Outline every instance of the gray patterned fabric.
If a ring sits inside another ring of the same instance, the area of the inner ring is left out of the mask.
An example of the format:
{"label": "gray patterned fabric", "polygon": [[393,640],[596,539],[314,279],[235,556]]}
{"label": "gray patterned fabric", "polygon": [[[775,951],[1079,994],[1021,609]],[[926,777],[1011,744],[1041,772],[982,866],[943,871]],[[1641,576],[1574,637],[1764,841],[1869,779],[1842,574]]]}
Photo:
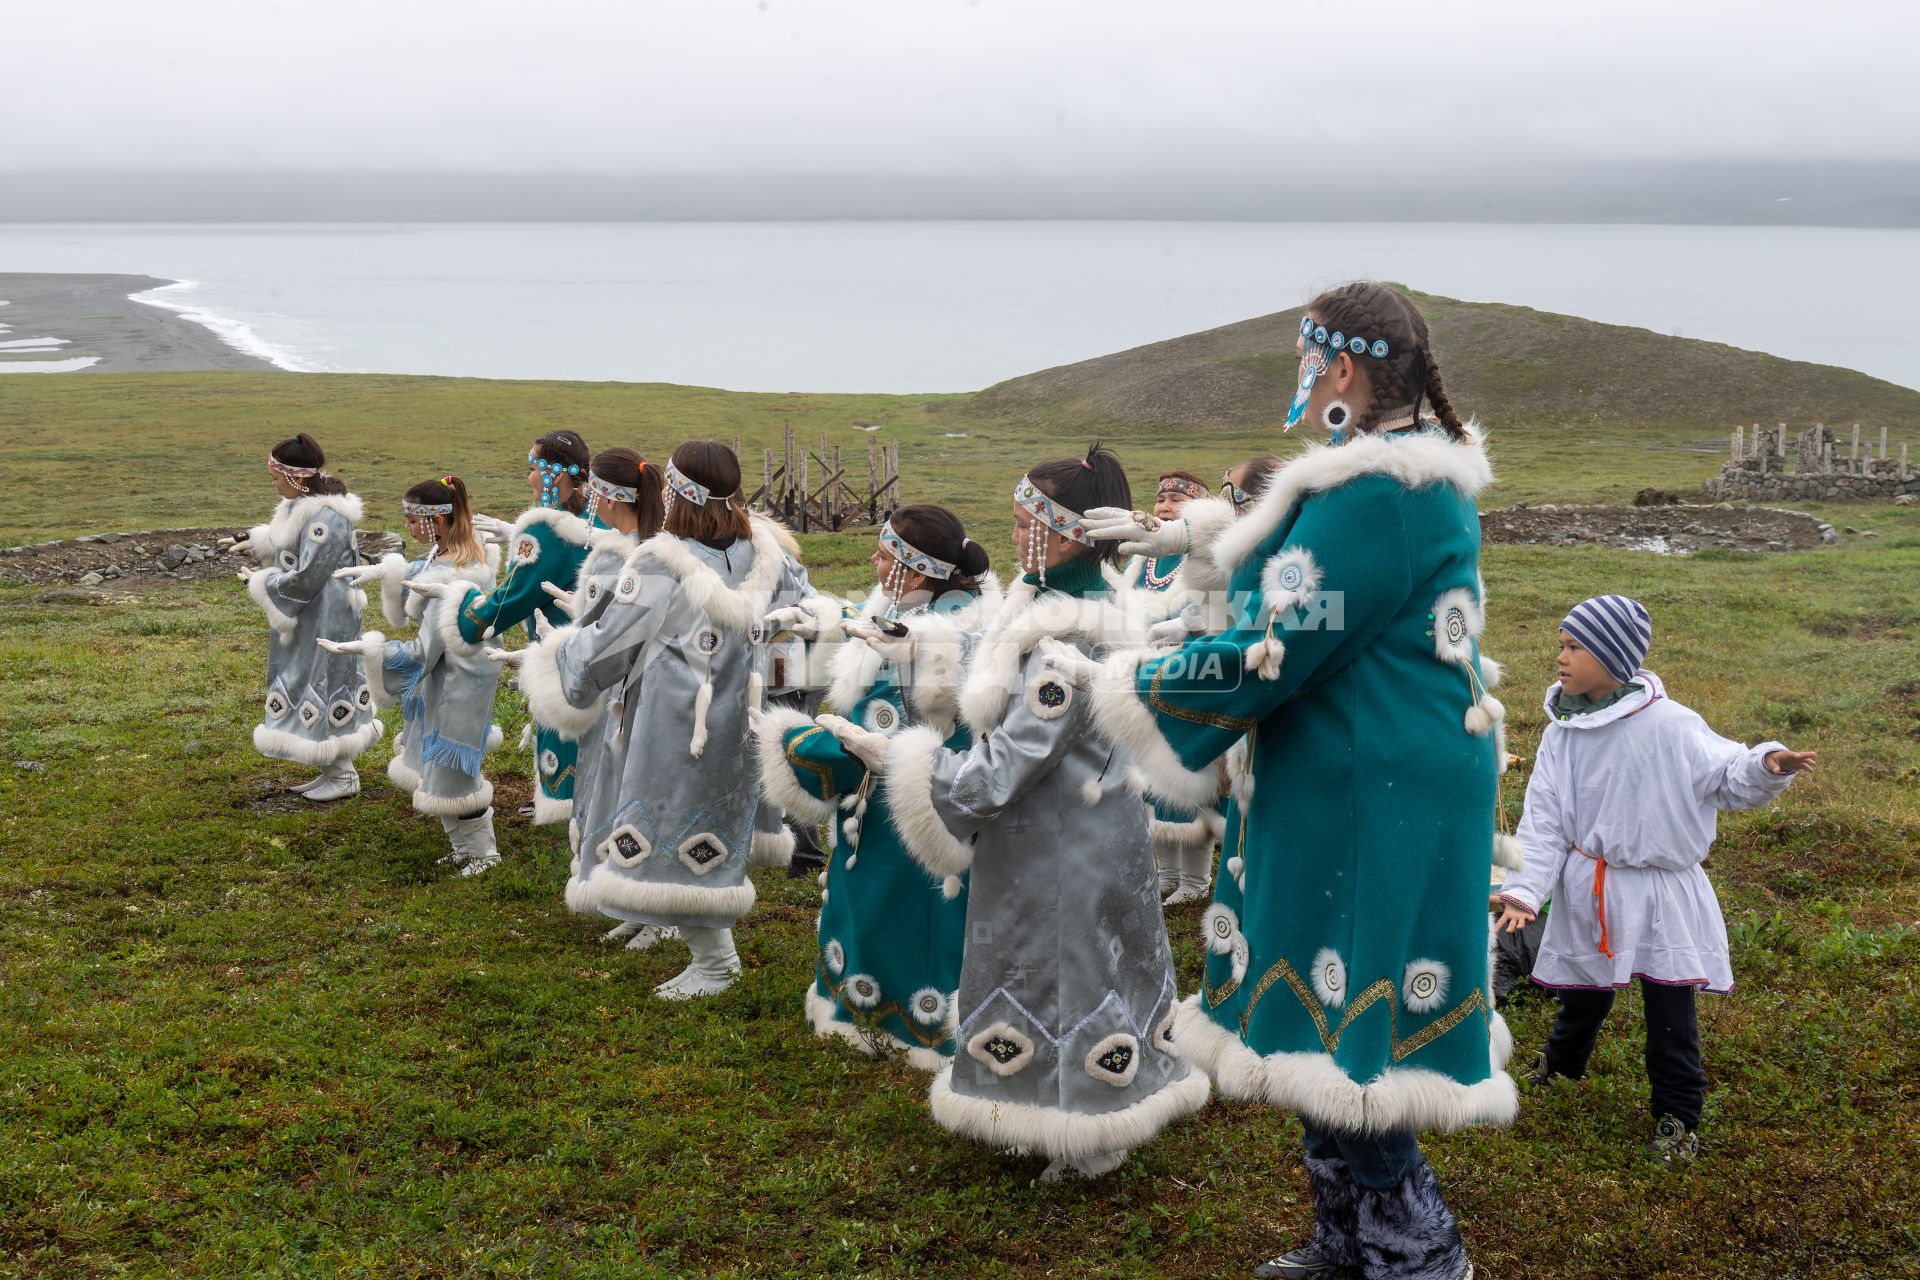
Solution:
{"label": "gray patterned fabric", "polygon": [[255,748],[268,757],[316,765],[352,761],[382,733],[359,659],[351,654],[333,654],[319,648],[316,639],[348,641],[360,638],[366,598],[360,590],[332,577],[335,570],[358,563],[353,526],[363,516],[361,500],[354,495],[320,495],[281,500],[270,523],[251,529],[248,544],[260,567],[248,575],[247,591],[266,614],[270,629],[267,690],[262,721],[253,731]]}
{"label": "gray patterned fabric", "polygon": [[661,533],[626,558],[608,596],[605,592],[577,620],[531,647],[519,680],[535,717],[574,740],[596,731],[593,797],[578,821],[578,853],[567,896],[571,908],[671,927],[729,927],[755,900],[746,872],[760,789],[747,712],[763,690],[765,659],[762,619],[770,608],[791,604],[808,592],[804,570],[784,551],[772,526],[756,520],[753,537],[720,550]]}
{"label": "gray patterned fabric", "polygon": [[489,807],[494,789],[483,773],[484,756],[501,738],[492,716],[500,665],[461,637],[455,612],[458,603],[406,591],[406,583],[464,580],[491,592],[495,574],[488,563],[456,567],[443,562],[407,561],[390,554],[380,562],[391,590],[383,590],[383,603],[403,601],[404,613],[388,620],[395,625],[417,620],[419,631],[411,640],[387,640],[377,632],[367,638],[384,641],[379,652],[363,655],[376,706],[401,705],[406,725],[388,767],[389,779],[409,793],[416,811],[446,818],[461,818]]}

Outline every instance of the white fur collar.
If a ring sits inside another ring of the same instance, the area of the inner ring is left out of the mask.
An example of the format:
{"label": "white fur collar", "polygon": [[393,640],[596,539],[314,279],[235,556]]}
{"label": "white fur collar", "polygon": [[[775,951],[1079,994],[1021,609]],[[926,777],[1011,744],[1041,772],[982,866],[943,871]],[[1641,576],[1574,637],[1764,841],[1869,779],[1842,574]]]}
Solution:
{"label": "white fur collar", "polygon": [[714,569],[697,557],[682,538],[662,531],[645,541],[627,558],[625,568],[641,567],[646,561],[655,564],[678,579],[690,602],[718,626],[737,633],[747,633],[766,616],[788,560],[773,525],[755,518],[751,523],[753,559],[738,587],[729,586]]}
{"label": "white fur collar", "polygon": [[1363,435],[1341,446],[1312,445],[1278,471],[1271,486],[1250,512],[1220,534],[1214,545],[1213,559],[1229,573],[1271,536],[1303,495],[1329,491],[1366,475],[1389,475],[1410,489],[1445,482],[1470,498],[1492,482],[1493,475],[1477,426],[1468,424],[1468,441],[1458,443],[1424,433],[1405,438]]}
{"label": "white fur collar", "polygon": [[[885,662],[864,640],[852,636],[834,652],[830,667],[831,683],[827,694],[834,708],[843,714],[871,691]],[[940,633],[944,636],[979,629],[999,610],[1002,594],[997,576],[989,572],[979,578],[980,594],[965,606],[940,612],[928,611],[899,619],[912,633]],[[887,600],[883,591],[877,586],[860,609],[861,620],[884,616]]]}
{"label": "white fur collar", "polygon": [[587,545],[592,531],[584,519],[563,509],[536,507],[524,511],[516,520],[507,541],[510,548],[519,534],[536,524],[545,524],[566,542],[576,546]]}
{"label": "white fur collar", "polygon": [[615,561],[623,562],[633,555],[639,544],[636,536],[611,528],[590,529],[588,540],[590,549],[577,574],[575,589],[579,589],[592,579],[597,566]]}
{"label": "white fur collar", "polygon": [[340,495],[309,495],[295,499],[282,498],[276,508],[269,524],[270,539],[276,547],[285,546],[304,534],[307,523],[324,510],[334,510],[350,524],[357,524],[364,516],[363,500],[356,494]]}
{"label": "white fur collar", "polygon": [[960,716],[976,733],[985,734],[1000,724],[1013,695],[1023,684],[1022,668],[1025,657],[1042,638],[1081,635],[1092,641],[1097,651],[1144,645],[1147,637],[1136,620],[1110,600],[1073,597],[1051,591],[1043,593],[1023,578],[1007,588],[999,611],[976,647],[960,695]]}

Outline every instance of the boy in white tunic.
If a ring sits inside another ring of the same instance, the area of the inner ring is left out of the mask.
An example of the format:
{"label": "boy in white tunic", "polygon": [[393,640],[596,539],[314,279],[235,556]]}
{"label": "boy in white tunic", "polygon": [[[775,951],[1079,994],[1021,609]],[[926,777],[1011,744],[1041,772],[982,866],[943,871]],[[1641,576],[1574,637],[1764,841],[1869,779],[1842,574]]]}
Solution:
{"label": "boy in white tunic", "polygon": [[1537,756],[1518,830],[1525,866],[1504,882],[1499,929],[1522,929],[1553,898],[1532,980],[1557,991],[1562,1007],[1531,1077],[1536,1083],[1583,1074],[1617,990],[1640,978],[1647,1020],[1645,1058],[1656,1125],[1646,1153],[1667,1164],[1693,1159],[1705,1088],[1695,1008],[1696,989],[1725,994],[1734,987],[1724,920],[1702,864],[1715,837],[1717,811],[1758,808],[1785,790],[1796,773],[1812,771],[1816,754],[1792,752],[1775,740],[1750,748],[1715,735],[1699,715],[1667,697],[1659,677],[1641,668],[1652,636],[1649,614],[1637,601],[1610,594],[1578,604],[1561,624],[1557,683],[1546,692],[1548,724]]}

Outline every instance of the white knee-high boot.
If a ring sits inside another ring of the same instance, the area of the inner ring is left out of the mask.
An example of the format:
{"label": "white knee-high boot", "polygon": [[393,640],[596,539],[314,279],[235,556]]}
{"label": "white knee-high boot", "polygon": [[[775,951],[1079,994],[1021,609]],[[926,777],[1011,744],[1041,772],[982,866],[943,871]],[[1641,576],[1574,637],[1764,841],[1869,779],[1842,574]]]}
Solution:
{"label": "white knee-high boot", "polygon": [[655,995],[668,1000],[686,1000],[717,994],[731,986],[741,972],[741,964],[734,946],[730,928],[714,928],[683,926],[679,932],[688,945],[692,962],[679,974],[655,989]]}
{"label": "white knee-high boot", "polygon": [[1165,906],[1176,906],[1205,900],[1210,896],[1213,847],[1209,839],[1179,849],[1175,855],[1177,870],[1177,882],[1175,888],[1164,900]]}
{"label": "white knee-high boot", "polygon": [[479,815],[462,818],[443,817],[441,821],[452,846],[451,860],[460,865],[462,876],[471,876],[483,873],[500,862],[492,824],[492,809],[488,808]]}

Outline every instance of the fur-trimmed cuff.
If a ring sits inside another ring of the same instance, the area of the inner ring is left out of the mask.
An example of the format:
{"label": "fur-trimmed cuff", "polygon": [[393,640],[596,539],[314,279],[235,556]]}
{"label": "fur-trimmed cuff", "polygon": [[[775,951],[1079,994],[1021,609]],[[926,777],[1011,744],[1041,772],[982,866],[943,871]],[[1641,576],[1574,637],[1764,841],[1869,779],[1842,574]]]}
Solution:
{"label": "fur-trimmed cuff", "polygon": [[1191,535],[1192,545],[1179,567],[1179,586],[1190,591],[1214,592],[1227,590],[1231,577],[1231,569],[1220,564],[1213,555],[1214,543],[1221,533],[1235,522],[1236,514],[1231,502],[1221,498],[1192,499],[1181,508],[1180,515],[1187,522]]}
{"label": "fur-trimmed cuff", "polygon": [[390,760],[386,770],[388,778],[399,788],[410,795],[420,787],[421,780],[419,774],[405,764],[402,740],[397,737],[394,744],[394,754]]}
{"label": "fur-trimmed cuff", "polygon": [[1216,838],[1213,826],[1205,814],[1186,821],[1170,821],[1154,817],[1150,819],[1150,836],[1155,852],[1182,852],[1211,847]]}
{"label": "fur-trimmed cuff", "polygon": [[569,625],[547,633],[542,639],[525,650],[526,655],[519,668],[518,685],[525,697],[530,714],[537,723],[553,729],[565,740],[576,741],[598,724],[603,714],[604,697],[596,697],[590,706],[583,708],[573,705],[565,696],[557,666],[558,649],[577,632],[577,627]]}
{"label": "fur-trimmed cuff", "polygon": [[1198,771],[1187,769],[1158,729],[1155,718],[1137,693],[1136,676],[1141,661],[1154,656],[1138,649],[1116,653],[1097,666],[1090,691],[1094,721],[1102,736],[1130,757],[1144,782],[1145,791],[1176,807],[1196,812],[1212,807],[1220,794],[1219,773],[1210,765]]}
{"label": "fur-trimmed cuff", "polygon": [[1511,1036],[1498,1012],[1490,1014],[1489,1048],[1491,1076],[1474,1084],[1463,1084],[1443,1074],[1420,1068],[1390,1068],[1366,1084],[1356,1083],[1325,1053],[1278,1053],[1261,1056],[1207,1015],[1197,994],[1177,1006],[1172,1030],[1173,1050],[1211,1077],[1223,1097],[1263,1102],[1297,1112],[1319,1126],[1346,1132],[1375,1134],[1427,1130],[1448,1131],[1470,1125],[1504,1125],[1511,1122],[1519,1109],[1516,1086],[1504,1069],[1511,1050]]}
{"label": "fur-trimmed cuff", "polygon": [[922,1045],[910,1044],[882,1028],[867,1029],[838,1019],[835,1003],[820,995],[815,985],[810,982],[806,990],[805,1007],[809,1023],[817,1036],[822,1039],[836,1038],[848,1044],[868,1058],[902,1058],[909,1065],[930,1074],[951,1066],[952,1058]]}
{"label": "fur-trimmed cuff", "polygon": [[540,826],[565,824],[571,820],[574,809],[574,801],[570,798],[564,800],[551,796],[536,777],[533,799],[534,812],[533,825]]}
{"label": "fur-trimmed cuff", "polygon": [[416,811],[430,816],[459,818],[491,806],[494,790],[491,782],[483,777],[478,780],[479,785],[472,792],[452,797],[436,796],[417,788],[412,793],[412,805]]}
{"label": "fur-trimmed cuff", "polygon": [[468,588],[461,594],[444,596],[435,601],[434,624],[443,643],[449,652],[465,657],[480,657],[487,642],[473,643],[466,641],[459,624],[461,612],[469,596],[482,593],[472,584],[462,579],[454,579],[449,585]]}
{"label": "fur-trimmed cuff", "polygon": [[270,523],[249,528],[246,535],[249,551],[260,568],[272,568],[276,566],[276,552],[272,540],[272,527]]}
{"label": "fur-trimmed cuff", "polygon": [[382,613],[389,625],[398,628],[406,627],[410,620],[406,617],[404,584],[407,561],[396,553],[389,552],[383,555],[376,564],[380,571],[380,593]]}
{"label": "fur-trimmed cuff", "polygon": [[590,902],[595,910],[625,918],[637,918],[649,923],[709,927],[728,927],[751,910],[757,898],[753,880],[744,878],[738,886],[708,887],[651,882],[623,876],[602,862],[589,875],[581,898]]}
{"label": "fur-trimmed cuff", "polygon": [[751,834],[748,861],[748,868],[765,868],[786,869],[790,864],[797,842],[793,833],[783,828],[780,832],[755,831]]}
{"label": "fur-trimmed cuff", "polygon": [[759,759],[761,788],[768,800],[787,813],[813,823],[830,822],[835,816],[834,802],[813,795],[800,786],[785,748],[785,737],[796,729],[814,726],[814,721],[803,713],[789,708],[777,707],[768,710],[759,718],[756,745]]}
{"label": "fur-trimmed cuff", "polygon": [[366,646],[360,655],[364,678],[368,686],[370,697],[375,708],[385,710],[395,704],[395,699],[385,691],[385,653],[386,637],[380,631],[364,631],[360,639]]}
{"label": "fur-trimmed cuff", "polygon": [[1102,1113],[1085,1113],[961,1094],[952,1088],[950,1067],[935,1077],[929,1090],[933,1118],[945,1128],[1000,1149],[1011,1148],[1056,1159],[1075,1159],[1108,1152],[1126,1152],[1151,1140],[1172,1122],[1200,1110],[1210,1096],[1207,1076],[1193,1069],[1152,1094],[1118,1110]]}
{"label": "fur-trimmed cuff", "polygon": [[254,570],[248,577],[246,587],[249,594],[262,609],[271,627],[281,642],[289,642],[298,628],[297,619],[288,615],[275,605],[269,597],[266,583],[275,571],[267,568]]}
{"label": "fur-trimmed cuff", "polygon": [[385,726],[379,719],[373,719],[359,729],[347,734],[336,735],[320,740],[307,739],[291,733],[270,728],[264,724],[256,725],[253,732],[253,743],[260,754],[271,758],[319,766],[355,759],[380,738]]}
{"label": "fur-trimmed cuff", "polygon": [[888,747],[882,779],[895,830],[911,856],[934,875],[942,878],[964,874],[970,867],[974,857],[972,846],[957,839],[947,827],[933,804],[933,766],[944,740],[935,730],[919,725],[897,735]]}

